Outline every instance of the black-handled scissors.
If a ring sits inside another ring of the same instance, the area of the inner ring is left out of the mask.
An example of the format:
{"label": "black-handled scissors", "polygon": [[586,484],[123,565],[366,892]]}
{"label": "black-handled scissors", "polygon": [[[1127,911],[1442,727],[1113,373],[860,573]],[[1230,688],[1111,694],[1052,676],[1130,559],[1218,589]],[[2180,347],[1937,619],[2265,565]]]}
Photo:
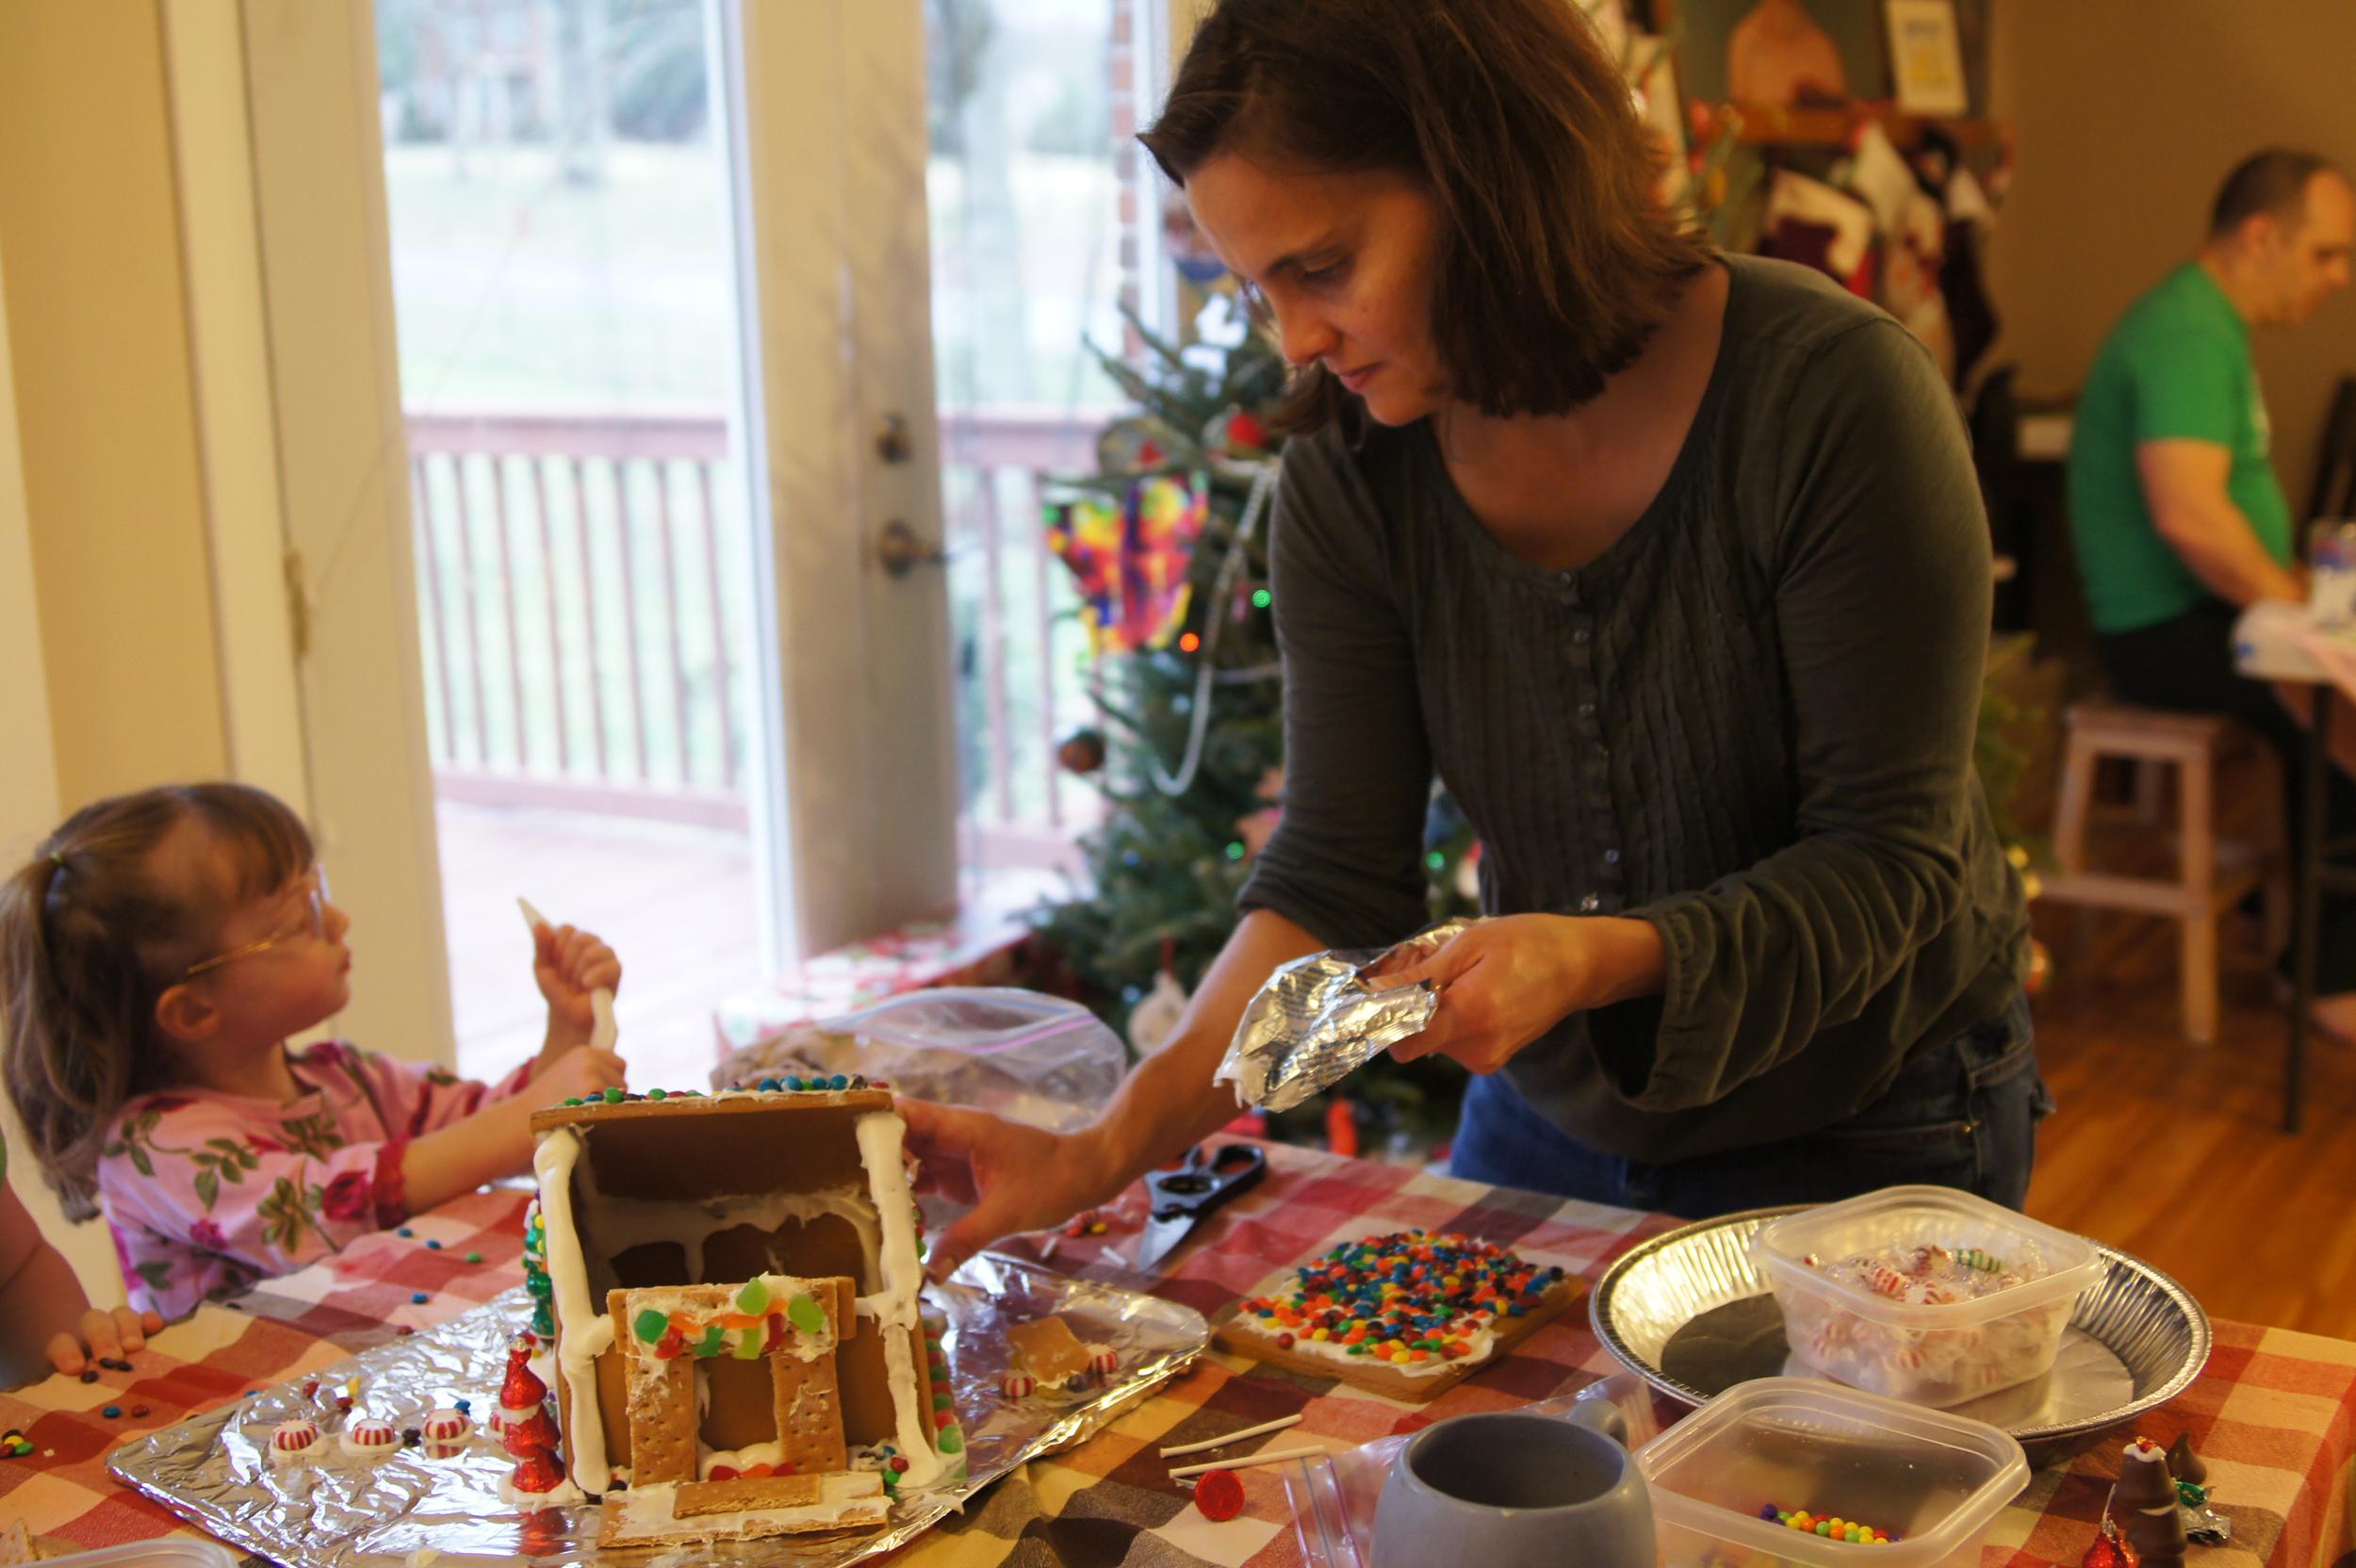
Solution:
{"label": "black-handled scissors", "polygon": [[1169,1254],[1200,1219],[1258,1183],[1268,1168],[1265,1153],[1257,1146],[1228,1142],[1205,1159],[1203,1145],[1194,1146],[1178,1168],[1149,1172],[1144,1178],[1152,1212],[1141,1237],[1135,1267],[1145,1272]]}

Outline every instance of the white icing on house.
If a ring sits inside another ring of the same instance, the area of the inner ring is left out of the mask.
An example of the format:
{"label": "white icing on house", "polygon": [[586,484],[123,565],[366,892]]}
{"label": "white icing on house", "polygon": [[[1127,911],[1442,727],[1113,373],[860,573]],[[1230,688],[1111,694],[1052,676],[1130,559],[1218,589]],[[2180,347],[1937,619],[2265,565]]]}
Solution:
{"label": "white icing on house", "polygon": [[596,1307],[591,1297],[573,1212],[571,1177],[582,1145],[577,1131],[559,1127],[540,1138],[533,1159],[543,1214],[547,1267],[558,1309],[559,1338],[555,1349],[568,1400],[567,1460],[572,1484],[584,1493],[602,1493],[610,1482],[596,1373],[596,1358],[613,1344],[612,1320]]}
{"label": "white icing on house", "polygon": [[[596,1238],[601,1257],[610,1259],[643,1245],[673,1244],[681,1247],[688,1279],[705,1279],[704,1251],[712,1236],[744,1227],[773,1233],[791,1219],[806,1224],[824,1217],[839,1217],[851,1224],[858,1235],[863,1260],[876,1256],[880,1235],[874,1201],[856,1187],[837,1191],[723,1196],[693,1200],[624,1200],[597,1194],[589,1200],[579,1217],[587,1233]],[[857,1282],[862,1292],[875,1287],[873,1279],[863,1278]],[[611,1278],[602,1281],[602,1289],[619,1283]]]}
{"label": "white icing on house", "polygon": [[[912,1351],[923,1333],[918,1306],[924,1279],[903,1148],[905,1123],[889,1110],[863,1112],[850,1123],[866,1183],[823,1190],[659,1200],[617,1198],[603,1192],[596,1165],[605,1145],[583,1133],[604,1119],[593,1105],[577,1122],[543,1133],[533,1164],[540,1184],[548,1267],[559,1330],[553,1355],[563,1377],[567,1420],[565,1459],[572,1481],[586,1493],[607,1493],[613,1477],[598,1391],[597,1360],[615,1346],[615,1325],[604,1307],[609,1291],[623,1286],[613,1261],[643,1247],[676,1247],[686,1279],[704,1282],[710,1245],[724,1233],[748,1231],[774,1239],[779,1232],[837,1218],[851,1227],[859,1247],[855,1307],[861,1319],[857,1333],[879,1332],[892,1405],[892,1441],[908,1465],[899,1484],[923,1488],[958,1468],[938,1450],[928,1369]],[[697,1475],[708,1478],[714,1464],[741,1470],[779,1461],[784,1445],[775,1440],[727,1452],[698,1446]],[[801,1331],[782,1352],[809,1362],[834,1351],[837,1335],[831,1326],[821,1335]],[[839,1101],[837,1094],[752,1091],[719,1097],[811,1106]],[[761,1511],[749,1517],[815,1518],[875,1506],[845,1497],[839,1505]],[[659,1364],[624,1332],[625,1376],[632,1386]],[[810,1293],[810,1281],[770,1272],[759,1276],[774,1298]],[[651,1486],[607,1497],[650,1513],[667,1489]],[[694,1380],[698,1429],[710,1415],[710,1380]],[[668,1286],[633,1289],[632,1300],[661,1310]],[[623,1267],[670,1276],[673,1265],[643,1258]],[[773,1264],[788,1263],[793,1248],[785,1241],[771,1245]],[[709,1306],[686,1314],[699,1320]]]}
{"label": "white icing on house", "polygon": [[715,1450],[698,1443],[697,1478],[710,1479],[715,1466],[727,1466],[740,1473],[753,1466],[764,1464],[774,1467],[784,1459],[784,1447],[781,1441],[772,1440],[731,1450]]}
{"label": "white icing on house", "polygon": [[[820,1477],[821,1495],[816,1503],[791,1507],[760,1508],[724,1515],[723,1539],[777,1527],[814,1529],[837,1523],[863,1523],[881,1518],[884,1503],[880,1478],[875,1472],[843,1472]],[[621,1511],[619,1532],[623,1540],[643,1539],[653,1542],[679,1533],[681,1525],[719,1521],[679,1521],[674,1513],[677,1487],[666,1482],[610,1494],[603,1508]]]}
{"label": "white icing on house", "polygon": [[921,1335],[919,1306],[923,1279],[916,1241],[914,1200],[908,1186],[903,1151],[906,1123],[892,1111],[877,1111],[858,1118],[856,1135],[883,1235],[875,1254],[881,1278],[875,1295],[860,1298],[859,1310],[881,1325],[908,1331],[886,1334],[885,1352],[894,1407],[899,1449],[910,1463],[900,1483],[912,1489],[929,1485],[941,1476],[945,1464],[935,1445],[929,1400],[929,1370],[916,1367],[910,1355],[908,1333]]}

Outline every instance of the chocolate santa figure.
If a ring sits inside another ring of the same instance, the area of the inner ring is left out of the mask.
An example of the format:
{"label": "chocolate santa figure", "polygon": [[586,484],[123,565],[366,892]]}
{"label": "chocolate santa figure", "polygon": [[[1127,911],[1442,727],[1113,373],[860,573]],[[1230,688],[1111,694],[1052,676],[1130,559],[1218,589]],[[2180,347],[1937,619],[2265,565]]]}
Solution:
{"label": "chocolate santa figure", "polygon": [[560,1434],[544,1403],[548,1392],[546,1382],[531,1370],[528,1364],[534,1341],[526,1333],[511,1348],[508,1367],[499,1396],[503,1447],[519,1461],[507,1482],[514,1494],[532,1495],[550,1494],[565,1482],[556,1453]]}
{"label": "chocolate santa figure", "polygon": [[2178,1512],[2178,1494],[2163,1450],[2140,1436],[2125,1448],[2113,1500],[2125,1541],[2144,1568],[2182,1568],[2188,1539]]}

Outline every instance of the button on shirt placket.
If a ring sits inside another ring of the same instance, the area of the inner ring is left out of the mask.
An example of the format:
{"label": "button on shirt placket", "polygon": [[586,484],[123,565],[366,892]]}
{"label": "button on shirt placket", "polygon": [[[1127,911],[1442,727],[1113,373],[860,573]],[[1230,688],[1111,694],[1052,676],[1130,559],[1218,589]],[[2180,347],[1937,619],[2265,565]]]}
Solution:
{"label": "button on shirt placket", "polygon": [[1583,602],[1577,573],[1565,571],[1559,578],[1568,613],[1571,665],[1578,695],[1574,708],[1573,733],[1578,758],[1583,815],[1596,829],[1596,847],[1590,864],[1582,868],[1589,888],[1574,906],[1579,914],[1597,914],[1618,909],[1625,902],[1620,831],[1610,787],[1609,753],[1599,718],[1599,694],[1595,662],[1595,617]]}

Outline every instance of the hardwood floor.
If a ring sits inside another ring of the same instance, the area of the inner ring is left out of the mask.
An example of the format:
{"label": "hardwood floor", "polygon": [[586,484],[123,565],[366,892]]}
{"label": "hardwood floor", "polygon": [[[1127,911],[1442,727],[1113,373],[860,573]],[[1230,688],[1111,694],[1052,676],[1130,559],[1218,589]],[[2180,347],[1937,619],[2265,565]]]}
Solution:
{"label": "hardwood floor", "polygon": [[2029,1213],[2133,1252],[2176,1277],[2215,1315],[2356,1339],[2356,1049],[2310,1033],[2305,1130],[2294,1136],[2281,1131],[2288,1021],[2275,1002],[2270,970],[2228,923],[2223,1014],[2218,1043],[2203,1050],[2178,1037],[2174,925],[2119,915],[2096,919],[2088,944],[2077,944],[2078,911],[2039,906],[2039,931],[2054,946],[2055,976],[2034,1008],[2043,1071],[2062,1108],[2042,1126]]}

